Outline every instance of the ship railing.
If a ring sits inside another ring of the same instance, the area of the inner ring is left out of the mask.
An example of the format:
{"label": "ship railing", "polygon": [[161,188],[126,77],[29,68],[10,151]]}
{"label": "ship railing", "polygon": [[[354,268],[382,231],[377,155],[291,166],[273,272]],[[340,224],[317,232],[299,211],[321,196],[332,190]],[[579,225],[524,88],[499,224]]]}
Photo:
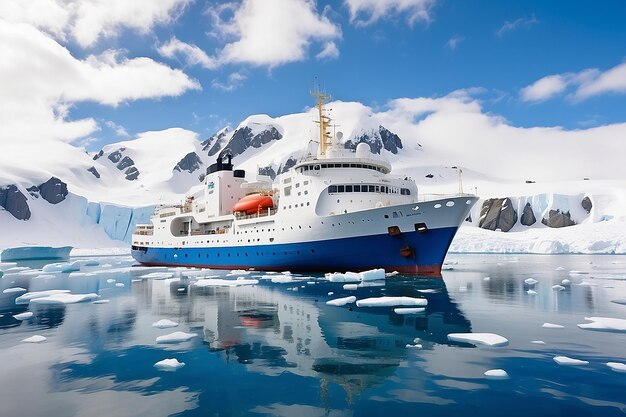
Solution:
{"label": "ship railing", "polygon": [[467,193],[430,193],[426,194],[419,194],[417,200],[419,202],[426,202],[435,200],[439,200],[448,198],[469,197],[475,197],[475,194]]}
{"label": "ship railing", "polygon": [[137,225],[133,234],[138,235],[148,236],[152,236],[154,233],[154,227],[151,225]]}
{"label": "ship railing", "polygon": [[250,214],[246,214],[243,212],[235,212],[234,215],[237,220],[242,220],[251,219],[271,216],[277,213],[277,209],[271,209],[267,208],[269,209],[263,209],[259,211],[256,213]]}

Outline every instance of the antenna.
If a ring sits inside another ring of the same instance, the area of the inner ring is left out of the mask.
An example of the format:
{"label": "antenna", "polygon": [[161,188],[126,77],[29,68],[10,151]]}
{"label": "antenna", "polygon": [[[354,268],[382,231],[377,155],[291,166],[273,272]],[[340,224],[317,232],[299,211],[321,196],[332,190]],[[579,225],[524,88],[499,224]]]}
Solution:
{"label": "antenna", "polygon": [[319,155],[325,155],[328,147],[331,143],[332,137],[329,131],[327,130],[330,124],[331,118],[328,116],[324,115],[324,111],[323,107],[327,100],[331,99],[331,96],[319,90],[319,84],[317,90],[311,91],[310,94],[316,98],[316,106],[318,110],[318,121],[315,122],[319,124]]}

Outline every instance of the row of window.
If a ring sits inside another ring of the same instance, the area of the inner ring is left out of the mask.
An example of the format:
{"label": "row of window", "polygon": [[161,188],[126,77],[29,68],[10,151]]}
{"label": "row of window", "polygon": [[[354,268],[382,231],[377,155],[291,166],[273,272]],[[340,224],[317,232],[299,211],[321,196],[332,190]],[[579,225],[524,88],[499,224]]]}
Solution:
{"label": "row of window", "polygon": [[330,163],[326,164],[306,165],[300,168],[300,172],[305,172],[311,170],[319,171],[320,169],[333,168],[356,168],[376,170],[376,171],[385,173],[387,171],[383,167],[372,165],[367,164],[347,163]]}
{"label": "row of window", "polygon": [[368,192],[373,193],[392,194],[411,195],[411,191],[407,188],[403,188],[391,187],[384,185],[375,185],[355,184],[353,185],[333,185],[329,186],[328,191],[329,194],[349,192]]}

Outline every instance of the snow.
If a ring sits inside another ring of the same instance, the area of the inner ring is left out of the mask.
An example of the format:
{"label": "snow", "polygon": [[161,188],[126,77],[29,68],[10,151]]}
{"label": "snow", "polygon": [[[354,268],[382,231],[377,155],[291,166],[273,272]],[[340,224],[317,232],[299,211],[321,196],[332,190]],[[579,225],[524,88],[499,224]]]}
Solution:
{"label": "snow", "polygon": [[421,313],[425,311],[425,307],[418,307],[414,308],[394,308],[394,313],[401,315],[416,314]]}
{"label": "snow", "polygon": [[47,338],[41,335],[33,335],[33,336],[23,339],[22,342],[31,343],[41,343],[47,340]]}
{"label": "snow", "polygon": [[31,312],[23,312],[25,313],[20,313],[12,316],[17,320],[19,320],[21,321],[29,319],[33,317],[33,313]]}
{"label": "snow", "polygon": [[612,370],[616,372],[626,372],[626,364],[617,362],[607,362],[606,365]]}
{"label": "snow", "polygon": [[564,326],[557,324],[549,323],[547,322],[542,325],[543,328],[554,329],[563,329],[564,327]]}
{"label": "snow", "polygon": [[39,298],[46,297],[59,294],[63,294],[70,293],[70,290],[46,290],[42,291],[30,292],[16,298],[15,303],[18,304],[27,304],[33,300]]}
{"label": "snow", "polygon": [[340,306],[356,302],[356,297],[354,296],[348,296],[350,297],[346,297],[330,300],[326,302],[327,305]]}
{"label": "snow", "polygon": [[508,339],[500,335],[492,333],[452,333],[447,336],[448,340],[458,342],[468,343],[476,345],[483,345],[499,347],[508,345]]}
{"label": "snow", "polygon": [[396,297],[384,296],[382,297],[376,297],[359,300],[356,303],[358,307],[381,307],[404,306],[426,306],[428,302],[426,299],[417,298],[409,297]]}
{"label": "snow", "polygon": [[578,324],[578,327],[585,330],[591,330],[613,332],[626,332],[626,319],[611,318],[603,317],[585,317],[585,320],[592,322],[590,323]]}
{"label": "snow", "polygon": [[27,290],[21,287],[10,287],[12,288],[7,288],[3,290],[3,294],[8,294],[22,292],[26,292]]}
{"label": "snow", "polygon": [[198,336],[194,333],[186,333],[181,331],[177,331],[172,333],[156,337],[156,343],[164,344],[167,343],[175,343],[184,342],[192,339]]}
{"label": "snow", "polygon": [[168,319],[162,319],[158,321],[153,323],[152,326],[153,327],[162,329],[165,328],[177,327],[179,323],[170,320]]}
{"label": "snow", "polygon": [[560,365],[575,366],[586,365],[590,362],[586,361],[572,358],[565,356],[557,356],[552,359],[558,364]]}
{"label": "snow", "polygon": [[94,293],[78,294],[61,293],[57,293],[43,297],[35,298],[31,300],[31,304],[71,304],[94,300],[98,298],[98,295]]}
{"label": "snow", "polygon": [[171,358],[169,359],[165,359],[158,362],[154,364],[154,368],[155,367],[162,370],[175,370],[184,366],[185,366],[185,362],[180,362],[176,359],[175,358]]}
{"label": "snow", "polygon": [[484,375],[489,379],[499,380],[504,379],[508,379],[509,377],[508,373],[505,370],[501,369],[493,369],[485,372]]}
{"label": "snow", "polygon": [[193,284],[194,286],[202,288],[202,287],[221,286],[232,287],[248,285],[255,285],[260,282],[256,279],[239,279],[235,280],[229,279],[220,279],[213,278],[209,279],[200,279]]}

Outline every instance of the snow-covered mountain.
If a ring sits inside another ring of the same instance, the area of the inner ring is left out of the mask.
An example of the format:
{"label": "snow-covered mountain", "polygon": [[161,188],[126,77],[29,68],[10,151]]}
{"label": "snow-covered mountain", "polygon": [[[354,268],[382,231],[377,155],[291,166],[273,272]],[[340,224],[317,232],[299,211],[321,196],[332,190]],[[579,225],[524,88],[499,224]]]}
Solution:
{"label": "snow-covered mountain", "polygon": [[[471,212],[471,224],[490,231],[524,232],[528,229],[546,229],[563,226],[612,222],[626,225],[626,174],[622,165],[616,169],[617,155],[607,154],[605,165],[580,161],[591,145],[578,130],[568,132],[537,128],[521,131],[483,113],[472,103],[457,98],[451,107],[426,102],[396,103],[389,111],[377,112],[361,103],[336,101],[327,106],[335,134],[340,131],[344,147],[354,149],[358,143],[367,142],[373,152],[390,161],[396,174],[415,178],[422,193],[478,192],[483,199]],[[121,244],[107,239],[128,240],[136,223],[146,221],[155,205],[180,201],[189,189],[200,184],[209,165],[222,155],[231,154],[235,165],[249,174],[261,173],[273,177],[287,170],[303,157],[317,152],[316,110],[277,117],[251,115],[234,128],[226,127],[203,141],[195,132],[178,128],[142,133],[134,139],[108,145],[95,154],[89,154],[70,144],[53,140],[3,144],[0,159],[0,222],[5,233],[0,238],[0,247],[28,243],[46,243],[84,245]],[[594,138],[594,147],[615,148],[617,139],[604,129],[585,132]],[[616,245],[607,244],[598,251],[615,251]],[[463,126],[478,126],[474,129],[458,130]],[[472,250],[481,249],[474,239]],[[477,137],[477,132],[484,132],[485,137]]]}

